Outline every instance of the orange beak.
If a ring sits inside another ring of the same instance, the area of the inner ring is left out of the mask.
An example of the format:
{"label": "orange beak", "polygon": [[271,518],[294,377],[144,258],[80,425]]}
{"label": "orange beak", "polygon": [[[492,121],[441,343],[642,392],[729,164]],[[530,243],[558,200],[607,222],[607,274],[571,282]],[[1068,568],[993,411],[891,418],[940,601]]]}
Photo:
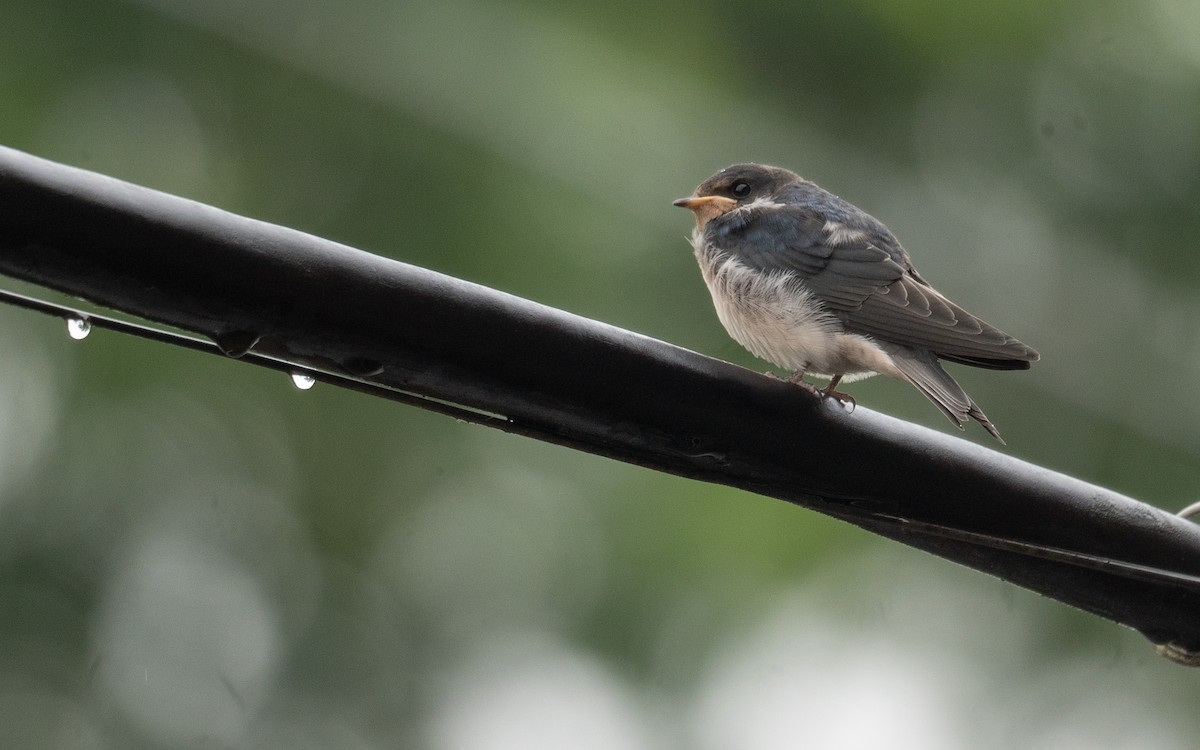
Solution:
{"label": "orange beak", "polygon": [[739,204],[736,200],[721,196],[705,196],[699,197],[693,196],[674,201],[673,205],[689,209],[694,213],[698,227],[701,228],[711,220],[735,208]]}

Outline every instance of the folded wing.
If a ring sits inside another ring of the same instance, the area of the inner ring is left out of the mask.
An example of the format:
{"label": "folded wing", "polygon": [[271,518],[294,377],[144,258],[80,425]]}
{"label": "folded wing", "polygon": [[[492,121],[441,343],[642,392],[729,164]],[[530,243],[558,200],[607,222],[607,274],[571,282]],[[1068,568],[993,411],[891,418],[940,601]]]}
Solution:
{"label": "folded wing", "polygon": [[1040,357],[1035,350],[956,305],[930,286],[913,269],[906,254],[893,237],[876,227],[850,229],[832,222],[811,209],[789,206],[787,210],[748,216],[740,249],[743,261],[765,270],[784,270],[796,273],[806,286],[849,331],[906,346],[929,350],[942,359],[993,369],[1025,369]]}

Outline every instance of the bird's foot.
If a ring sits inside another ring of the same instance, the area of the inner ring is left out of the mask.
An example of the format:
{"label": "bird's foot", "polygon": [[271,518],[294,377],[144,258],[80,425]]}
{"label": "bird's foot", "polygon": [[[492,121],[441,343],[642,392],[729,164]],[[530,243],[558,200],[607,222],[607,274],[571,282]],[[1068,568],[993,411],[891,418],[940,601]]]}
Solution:
{"label": "bird's foot", "polygon": [[842,404],[848,407],[848,411],[852,413],[856,406],[856,402],[854,398],[848,394],[836,390],[836,386],[841,382],[842,375],[835,375],[826,387],[819,392],[824,396],[833,398],[837,400]]}
{"label": "bird's foot", "polygon": [[818,388],[807,381],[803,380],[804,370],[798,370],[786,378],[782,378],[773,372],[766,372],[768,376],[797,386],[814,396],[820,396],[821,392]]}
{"label": "bird's foot", "polygon": [[847,407],[848,412],[853,412],[856,406],[856,401],[853,396],[843,392],[836,391],[829,386],[819,391],[821,396],[835,399],[843,405]]}

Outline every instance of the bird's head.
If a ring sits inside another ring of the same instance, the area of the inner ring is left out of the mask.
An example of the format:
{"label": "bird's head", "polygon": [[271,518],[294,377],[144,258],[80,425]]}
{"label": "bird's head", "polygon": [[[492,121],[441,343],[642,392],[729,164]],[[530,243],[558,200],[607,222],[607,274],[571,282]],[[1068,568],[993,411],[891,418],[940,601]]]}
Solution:
{"label": "bird's head", "polygon": [[692,196],[674,201],[673,205],[686,208],[694,212],[698,229],[703,229],[708,222],[733,210],[753,204],[768,206],[778,203],[776,198],[786,185],[804,182],[798,175],[786,169],[750,163],[730,166],[720,171],[700,184]]}

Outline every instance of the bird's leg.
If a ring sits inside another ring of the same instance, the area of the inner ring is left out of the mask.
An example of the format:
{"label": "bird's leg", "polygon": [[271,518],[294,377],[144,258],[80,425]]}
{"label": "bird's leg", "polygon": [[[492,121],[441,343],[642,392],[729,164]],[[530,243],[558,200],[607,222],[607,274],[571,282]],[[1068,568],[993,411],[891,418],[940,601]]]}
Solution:
{"label": "bird's leg", "polygon": [[821,390],[821,394],[827,397],[832,397],[843,403],[849,404],[852,408],[856,405],[856,401],[851,395],[837,391],[836,387],[840,382],[843,376],[839,374],[832,377],[829,383],[825,388]]}

